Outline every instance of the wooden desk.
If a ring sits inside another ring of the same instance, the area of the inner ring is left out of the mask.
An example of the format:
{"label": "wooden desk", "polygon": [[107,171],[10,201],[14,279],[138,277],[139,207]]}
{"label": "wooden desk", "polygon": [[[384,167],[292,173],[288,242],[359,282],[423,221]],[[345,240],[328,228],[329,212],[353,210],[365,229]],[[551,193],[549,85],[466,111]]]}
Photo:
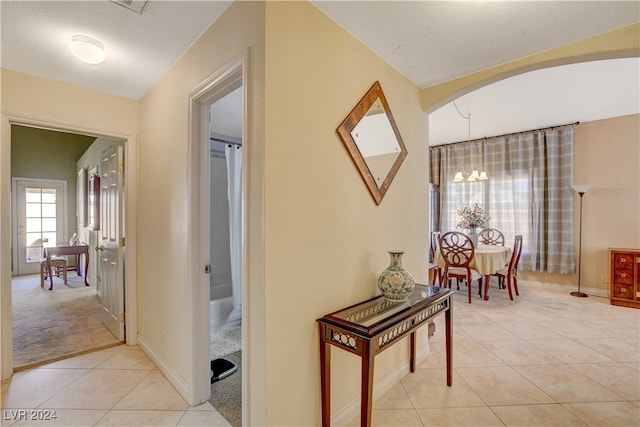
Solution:
{"label": "wooden desk", "polygon": [[[44,247],[44,256],[47,261],[47,269],[50,281],[50,286],[49,290],[53,290],[53,279],[51,261],[52,256],[74,255],[78,256],[77,261],[79,261],[79,256],[84,254],[85,262],[84,273],[85,285],[89,286],[87,278],[89,259],[88,245],[78,245],[70,246],[65,246]],[[78,262],[76,262],[76,271],[81,277],[82,273]]]}
{"label": "wooden desk", "polygon": [[427,325],[432,318],[441,313],[445,313],[446,358],[447,386],[452,385],[452,296],[454,292],[449,289],[422,285],[416,285],[414,292],[406,302],[399,303],[387,301],[383,296],[375,297],[360,303],[326,315],[316,321],[319,325],[322,415],[322,427],[329,427],[331,416],[330,406],[331,350],[332,345],[343,349],[361,357],[361,426],[371,426],[374,367],[374,356],[389,347],[410,333],[410,371],[415,372],[415,353],[416,349],[415,334],[416,329],[423,325]]}

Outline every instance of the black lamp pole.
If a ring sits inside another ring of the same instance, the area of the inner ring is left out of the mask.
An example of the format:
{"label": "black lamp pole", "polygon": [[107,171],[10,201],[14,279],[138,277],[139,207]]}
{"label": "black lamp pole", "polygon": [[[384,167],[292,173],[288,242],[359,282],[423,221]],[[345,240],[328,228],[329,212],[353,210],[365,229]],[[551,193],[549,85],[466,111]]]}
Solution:
{"label": "black lamp pole", "polygon": [[571,296],[582,297],[588,297],[587,294],[580,291],[581,281],[581,264],[582,254],[581,256],[582,248],[582,201],[584,195],[589,187],[587,186],[574,186],[575,191],[579,194],[580,198],[580,211],[579,234],[579,251],[578,274],[578,291],[571,292]]}

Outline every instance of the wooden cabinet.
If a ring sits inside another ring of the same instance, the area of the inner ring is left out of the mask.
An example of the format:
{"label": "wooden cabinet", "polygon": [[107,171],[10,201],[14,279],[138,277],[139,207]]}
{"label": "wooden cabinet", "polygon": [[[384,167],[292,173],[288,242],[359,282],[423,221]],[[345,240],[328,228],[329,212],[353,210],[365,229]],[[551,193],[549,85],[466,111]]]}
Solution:
{"label": "wooden cabinet", "polygon": [[610,301],[612,305],[617,305],[638,308],[640,308],[640,249],[610,249]]}

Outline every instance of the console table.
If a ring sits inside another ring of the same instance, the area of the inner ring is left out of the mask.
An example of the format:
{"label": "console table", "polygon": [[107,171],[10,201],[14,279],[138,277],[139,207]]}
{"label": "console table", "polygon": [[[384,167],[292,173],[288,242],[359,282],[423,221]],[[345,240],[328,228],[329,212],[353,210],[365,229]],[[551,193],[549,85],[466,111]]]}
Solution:
{"label": "console table", "polygon": [[416,349],[415,332],[420,326],[428,324],[430,320],[440,313],[445,312],[446,360],[447,386],[452,385],[452,296],[454,292],[450,289],[417,284],[414,291],[407,301],[401,303],[388,301],[381,295],[326,315],[317,320],[319,326],[321,385],[322,427],[329,427],[331,415],[330,408],[331,346],[336,346],[361,357],[361,426],[371,426],[374,361],[375,355],[390,347],[410,333],[410,371],[415,372],[415,353]]}
{"label": "console table", "polygon": [[[85,285],[89,287],[88,279],[87,279],[89,260],[89,256],[88,245],[74,245],[70,246],[60,245],[62,246],[46,247],[44,249],[44,257],[46,257],[48,274],[50,279],[50,286],[49,290],[53,290],[53,280],[51,264],[51,256],[75,255],[78,257],[83,254],[85,259],[84,277]],[[77,258],[76,267],[78,275],[82,275],[79,264],[79,258]]]}

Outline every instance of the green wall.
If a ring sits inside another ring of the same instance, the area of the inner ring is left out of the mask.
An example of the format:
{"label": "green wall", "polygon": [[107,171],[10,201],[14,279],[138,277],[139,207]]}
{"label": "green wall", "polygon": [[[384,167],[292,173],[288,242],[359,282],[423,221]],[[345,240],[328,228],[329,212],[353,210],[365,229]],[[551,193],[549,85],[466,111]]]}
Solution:
{"label": "green wall", "polygon": [[67,197],[68,201],[67,210],[69,216],[68,221],[68,234],[72,233],[77,229],[76,214],[76,187],[77,177],[76,162],[95,140],[95,137],[86,136],[15,125],[11,125],[11,177],[63,180],[67,182]]}

